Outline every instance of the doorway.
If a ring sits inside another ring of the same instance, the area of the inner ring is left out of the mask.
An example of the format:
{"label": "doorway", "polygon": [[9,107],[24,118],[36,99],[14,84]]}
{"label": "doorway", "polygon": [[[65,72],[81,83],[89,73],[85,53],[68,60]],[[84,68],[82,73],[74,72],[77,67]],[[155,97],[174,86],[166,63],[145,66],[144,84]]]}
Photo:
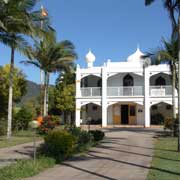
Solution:
{"label": "doorway", "polygon": [[124,124],[128,124],[129,122],[129,115],[128,114],[129,110],[128,106],[129,107],[128,105],[121,105],[121,123]]}

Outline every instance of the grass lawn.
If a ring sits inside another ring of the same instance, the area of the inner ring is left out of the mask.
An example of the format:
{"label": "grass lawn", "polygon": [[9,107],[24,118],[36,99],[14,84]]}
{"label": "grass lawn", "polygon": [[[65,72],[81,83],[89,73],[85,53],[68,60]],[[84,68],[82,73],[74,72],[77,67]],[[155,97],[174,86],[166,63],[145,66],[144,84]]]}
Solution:
{"label": "grass lawn", "polygon": [[157,139],[155,145],[154,154],[152,162],[151,168],[148,175],[147,180],[180,180],[180,153],[177,152],[177,138],[169,137],[161,137]]}
{"label": "grass lawn", "polygon": [[[8,140],[7,141],[6,136],[0,136],[0,148],[3,148],[13,146],[20,144],[21,144],[33,141],[33,132],[31,131],[20,131],[18,132],[13,134],[12,138]],[[42,140],[42,136],[41,138],[38,134],[36,139],[38,140]]]}
{"label": "grass lawn", "polygon": [[36,162],[32,161],[34,160],[20,160],[15,164],[13,164],[4,168],[0,169],[0,180],[19,180],[23,179],[27,177],[33,176],[46,169],[49,168],[53,167],[55,165],[55,161],[53,158],[45,157],[41,157],[37,158]]}

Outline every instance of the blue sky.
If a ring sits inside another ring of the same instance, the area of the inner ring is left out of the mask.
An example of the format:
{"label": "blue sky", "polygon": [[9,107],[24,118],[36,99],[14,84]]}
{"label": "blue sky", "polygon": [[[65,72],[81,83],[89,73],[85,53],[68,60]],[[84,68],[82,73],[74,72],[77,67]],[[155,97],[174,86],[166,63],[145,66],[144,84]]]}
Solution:
{"label": "blue sky", "polygon": [[[146,52],[160,45],[162,37],[169,38],[170,36],[171,28],[167,13],[163,8],[161,0],[148,7],[144,7],[144,0],[42,0],[41,2],[47,9],[51,18],[53,27],[56,28],[58,41],[67,39],[72,41],[76,47],[76,50],[78,54],[78,60],[75,62],[83,66],[87,65],[85,63],[84,57],[90,47],[96,56],[95,66],[100,65],[108,59],[115,61],[123,61],[136,50],[137,44],[139,44],[142,51]],[[18,62],[25,59],[24,57],[17,53],[16,54],[15,61],[17,66],[25,73],[28,79],[38,83],[40,81],[38,69],[30,66],[26,67]],[[2,45],[0,45],[1,58],[0,65],[3,65],[9,63],[10,55],[10,49]],[[57,75],[51,75],[51,83],[53,84]]]}

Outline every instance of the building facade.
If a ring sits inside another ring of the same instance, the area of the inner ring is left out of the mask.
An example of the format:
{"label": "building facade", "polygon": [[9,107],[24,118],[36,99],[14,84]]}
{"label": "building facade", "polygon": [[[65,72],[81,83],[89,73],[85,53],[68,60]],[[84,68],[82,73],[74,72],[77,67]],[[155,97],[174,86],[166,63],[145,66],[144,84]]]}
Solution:
{"label": "building facade", "polygon": [[[154,65],[150,65],[150,60],[141,58],[144,54],[137,48],[136,52],[128,57],[126,61],[122,62],[112,62],[109,59],[103,66],[97,67],[93,65],[95,61],[95,56],[90,50],[86,57],[87,68],[81,68],[78,64],[76,71],[76,112],[75,121],[77,128],[82,124],[86,124],[90,121],[93,124],[102,124],[103,128],[109,125],[142,125],[149,128],[151,124],[161,124],[165,120],[172,117],[172,91],[171,72],[169,66],[166,64]],[[177,107],[177,95],[175,101]]]}

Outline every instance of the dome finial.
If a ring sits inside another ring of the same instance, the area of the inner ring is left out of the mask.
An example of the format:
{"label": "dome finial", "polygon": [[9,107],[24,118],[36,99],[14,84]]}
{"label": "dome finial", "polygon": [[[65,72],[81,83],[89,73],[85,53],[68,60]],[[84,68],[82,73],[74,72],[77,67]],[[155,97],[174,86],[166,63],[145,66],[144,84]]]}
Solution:
{"label": "dome finial", "polygon": [[93,67],[93,64],[96,58],[94,54],[92,52],[90,48],[89,47],[89,52],[87,53],[85,57],[87,64],[88,67]]}
{"label": "dome finial", "polygon": [[139,44],[137,44],[137,48],[136,52],[129,56],[127,59],[128,62],[136,62],[141,60],[143,55],[145,55],[140,51],[139,47]]}

